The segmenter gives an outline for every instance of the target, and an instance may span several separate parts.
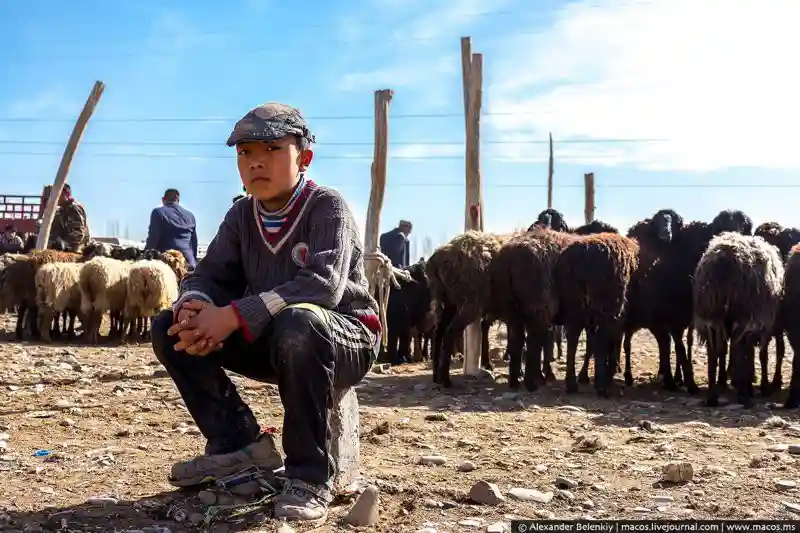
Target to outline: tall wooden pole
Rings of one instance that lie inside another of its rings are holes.
[[[472,46],[471,37],[461,37],[462,77],[465,124],[465,128],[469,128],[469,107],[470,97],[469,93],[470,89],[469,83],[470,77],[470,69],[472,61]]]
[[[552,208],[553,196],[553,186],[554,166],[554,162],[553,145],[552,132],[549,135],[549,157],[548,176],[547,189],[548,193],[547,200],[547,205],[548,209]]]
[[[480,121],[482,105],[482,88],[483,56],[479,53],[473,53],[469,59],[469,68],[463,67],[464,76],[464,87],[466,118],[466,191],[465,230],[472,230],[483,231],[483,208],[480,163]],[[479,321],[466,327],[464,338],[464,374],[473,375],[479,373],[479,364],[482,347],[481,329]],[[468,38],[462,38],[462,67],[467,63],[465,56],[471,46],[465,46],[465,39],[469,42]]]
[[[584,175],[585,185],[585,223],[588,224],[592,222],[595,218],[595,186],[594,173],[587,173]]]
[[[36,250],[46,249],[48,243],[57,203],[66,182],[71,163],[85,129],[102,95],[105,86],[103,82],[96,81],[78,118],[67,144],[52,187],[49,194],[46,207],[42,216],[42,223],[37,237]]]
[[[365,254],[375,253],[378,249],[380,218],[385,192],[388,157],[389,109],[393,94],[391,88],[375,91],[374,104],[374,158],[371,168],[371,186],[365,232]],[[375,261],[366,261],[365,266],[366,273],[370,286],[370,291],[374,293],[375,285],[375,273],[379,264]]]

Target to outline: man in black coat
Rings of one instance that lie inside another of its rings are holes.
[[[395,267],[400,268],[405,268],[409,266],[410,262],[409,254],[410,254],[408,237],[412,229],[412,225],[409,221],[401,220],[398,227],[381,235],[379,245],[381,252],[387,256]]]

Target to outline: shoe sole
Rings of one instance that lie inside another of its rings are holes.
[[[269,471],[274,470],[272,467],[267,466],[250,461],[242,461],[228,467],[220,467],[213,473],[206,473],[192,477],[182,478],[174,478],[168,475],[168,482],[173,486],[181,488],[186,488],[204,485],[216,482],[218,479],[226,477],[246,469],[253,467]]]

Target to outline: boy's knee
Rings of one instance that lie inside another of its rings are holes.
[[[324,313],[320,308],[314,309],[315,306],[292,306],[284,309],[275,316],[272,335],[273,349],[278,360],[283,363],[302,364],[312,357],[320,357],[320,345],[318,340],[326,335],[326,329]]]
[[[175,342],[167,333],[168,329],[173,325],[173,312],[170,310],[164,310],[153,318],[151,328],[151,341],[154,352],[157,358],[162,361],[167,354],[173,352],[173,345]]]

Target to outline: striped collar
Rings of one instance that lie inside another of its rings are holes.
[[[300,174],[300,179],[291,197],[283,207],[274,211],[267,210],[260,201],[256,201],[259,214],[264,217],[269,219],[284,218],[290,211],[301,195],[306,186],[307,182],[304,175]]]

